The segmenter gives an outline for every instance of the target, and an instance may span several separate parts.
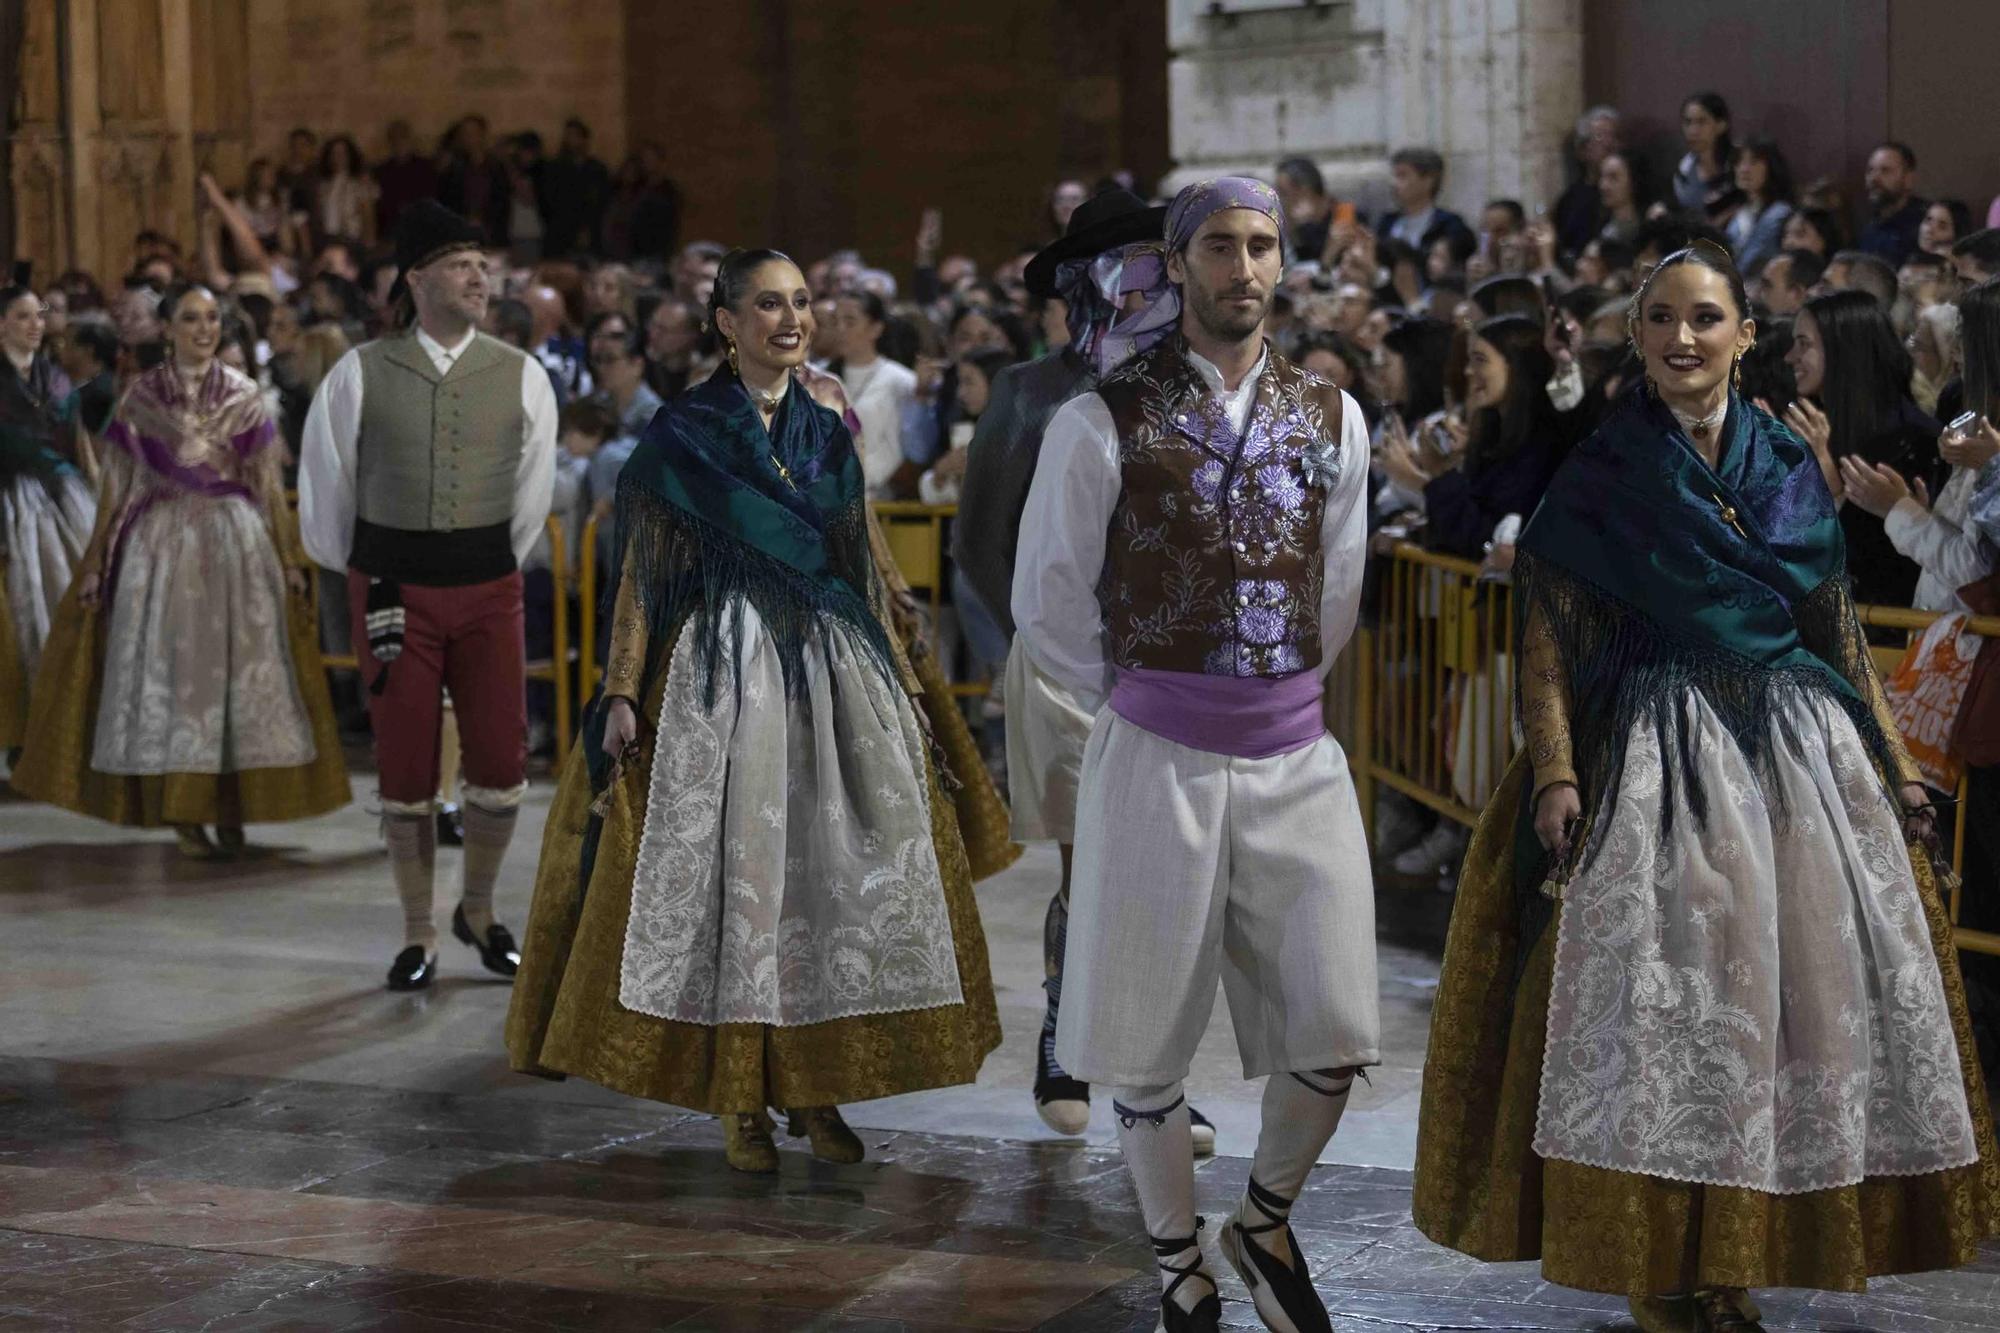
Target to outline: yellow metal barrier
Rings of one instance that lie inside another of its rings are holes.
[[[1479,564],[1402,543],[1382,563],[1376,624],[1359,630],[1329,677],[1328,724],[1348,754],[1370,837],[1376,784],[1385,786],[1470,828],[1520,743],[1514,727],[1512,628],[1515,592],[1508,582],[1481,581]],[[1919,632],[1939,618],[1939,613],[1864,605],[1858,609],[1863,624]],[[1963,900],[1963,885],[1949,896],[1948,908],[1960,949],[2000,955],[2000,934],[1958,926]],[[1953,851],[1953,865],[1963,865],[1966,830],[1963,779]],[[1972,618],[1966,628],[1981,635],[2000,634],[2000,618]]]
[[[551,572],[555,588],[553,603],[552,654],[548,659],[531,659],[526,666],[526,678],[551,682],[554,690],[554,744],[557,769],[563,766],[571,741],[573,699],[567,667],[574,654],[569,639],[569,617],[567,601],[567,551],[560,519],[551,515],[546,524],[551,550]],[[358,658],[353,654],[323,654],[322,663],[328,669],[359,670]],[[316,578],[309,580],[316,618],[319,583]],[[587,545],[581,561],[587,577],[593,565]],[[585,638],[582,655],[586,664],[590,660],[589,641]],[[586,595],[584,606],[585,625],[589,625],[590,603]],[[365,634],[365,628],[357,626],[355,632]],[[585,527],[586,538],[591,535],[591,527]]]

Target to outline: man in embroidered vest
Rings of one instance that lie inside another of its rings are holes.
[[[972,440],[953,535],[953,557],[969,588],[1011,638],[1015,634],[1010,603],[1020,525],[1046,425],[1059,406],[1095,386],[1101,376],[1173,331],[1181,311],[1176,290],[1165,278],[1162,233],[1166,207],[1149,207],[1131,191],[1112,188],[1076,208],[1062,238],[1041,250],[1027,266],[1023,278],[1032,295],[1063,302],[1070,343],[1034,361],[1000,370]],[[1041,1119],[1059,1134],[1082,1135],[1090,1121],[1089,1085],[1065,1071],[1054,1054],[1071,879],[1077,782],[1093,717],[1068,690],[1040,670],[1017,640],[1009,655],[1005,679],[1007,764],[1012,837],[1019,842],[1056,841],[1063,877],[1049,904],[1044,931],[1046,1010],[1036,1053],[1033,1093]],[[1214,1152],[1215,1127],[1190,1106],[1194,1150],[1198,1156]]]
[[[1353,1075],[1379,1058],[1372,884],[1357,800],[1343,753],[1323,723],[1324,677],[1355,626],[1364,560],[1368,443],[1359,408],[1340,391],[1282,359],[1260,336],[1282,268],[1281,207],[1268,185],[1227,177],[1182,190],[1166,217],[1167,274],[1183,293],[1180,332],[1130,360],[1051,418],[1025,512],[1012,598],[1018,636],[1038,667],[1086,701],[1103,700],[1083,758],[1057,1058],[1078,1078],[1111,1086],[1123,1149],[1162,1268],[1162,1328],[1216,1329],[1221,1310],[1197,1238],[1185,1077],[1222,979],[1247,1077],[1268,1077],[1248,1193],[1224,1226],[1220,1245],[1272,1330],[1331,1328],[1286,1221],[1291,1203],[1338,1124]]]
[[[396,301],[406,328],[347,353],[320,384],[308,416],[301,449],[300,510],[305,549],[321,566],[347,570],[354,626],[368,628],[369,651],[361,655],[367,680],[391,867],[405,916],[405,941],[388,974],[391,990],[429,987],[437,964],[432,886],[442,697],[449,690],[461,737],[465,880],[451,928],[492,973],[513,977],[519,953],[508,929],[494,920],[493,891],[526,786],[525,654],[521,562],[535,544],[551,507],[558,411],[547,374],[534,359],[478,331],[488,299],[480,228],[430,200],[406,210],[398,225]]]

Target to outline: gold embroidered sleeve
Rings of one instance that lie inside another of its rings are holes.
[[[607,697],[621,696],[638,703],[648,644],[647,620],[634,592],[629,563],[626,577],[622,578],[614,607],[605,671],[604,692]]]
[[[98,484],[96,519],[92,534],[76,570],[75,578],[80,582],[91,576],[101,577],[104,573],[112,534],[119,528],[131,498],[132,480],[130,457],[115,446],[106,452]]]
[[[282,470],[282,455],[280,447],[275,442],[258,451],[249,464],[251,484],[263,509],[267,526],[283,567],[287,569],[306,569],[311,563],[303,548],[296,514],[285,491]]]
[[[1889,776],[1897,786],[1921,783],[1921,775],[1908,753],[1876,671],[1871,652],[1850,593],[1841,577],[1829,578],[1795,609],[1795,620],[1805,647],[1833,666],[1846,679],[1863,701],[1884,737],[1888,752]]]
[[[887,629],[895,668],[906,694],[915,698],[923,693],[922,683],[910,659],[910,653],[925,651],[923,620],[916,614],[914,594],[903,577],[873,509],[869,505],[866,520],[872,574],[869,580],[869,597],[871,608],[879,621]]]
[[[1534,771],[1534,791],[1538,794],[1555,783],[1576,783],[1570,722],[1571,710],[1560,651],[1540,606],[1530,608],[1524,632],[1521,691],[1523,728]]]

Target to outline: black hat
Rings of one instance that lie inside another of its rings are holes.
[[[1069,259],[1093,257],[1114,248],[1139,242],[1163,240],[1167,206],[1150,207],[1134,192],[1114,186],[1079,205],[1071,215],[1063,237],[1036,254],[1026,267],[1024,280],[1031,295],[1045,298],[1058,295],[1055,284],[1059,266]]]
[[[458,249],[483,249],[486,240],[483,229],[477,224],[457,214],[434,199],[422,199],[408,206],[398,219],[395,256],[399,274],[391,294],[393,300],[407,289],[408,274]]]

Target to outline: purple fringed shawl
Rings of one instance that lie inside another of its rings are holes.
[[[121,399],[105,436],[158,480],[136,486],[117,519],[109,561],[113,572],[125,537],[135,520],[158,500],[175,489],[211,498],[237,497],[258,503],[257,491],[250,479],[251,463],[277,436],[257,382],[215,360],[191,395],[173,363],[151,369],[134,380]]]

